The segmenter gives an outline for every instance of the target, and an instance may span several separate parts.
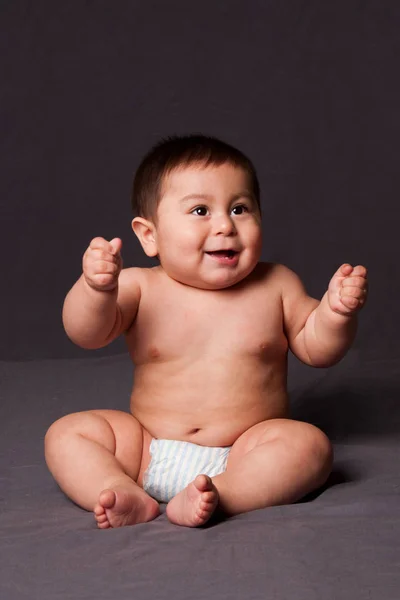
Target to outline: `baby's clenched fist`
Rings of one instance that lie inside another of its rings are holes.
[[[118,284],[118,280],[119,274],[122,268],[122,260],[120,252],[122,246],[122,242],[120,238],[113,238],[110,242],[100,237],[96,237],[91,241],[89,246],[84,254],[82,263],[84,276],[88,285],[94,289],[100,291],[112,291]]]
[[[362,308],[366,302],[368,290],[367,273],[367,269],[361,265],[353,267],[345,262],[338,270],[331,279],[328,289],[328,301],[331,309],[337,313],[346,316],[350,316]]]

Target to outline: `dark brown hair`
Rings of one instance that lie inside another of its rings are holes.
[[[214,137],[196,134],[181,136],[170,136],[161,140],[145,155],[136,172],[133,183],[132,196],[132,208],[135,216],[140,216],[155,221],[158,205],[162,196],[164,179],[174,169],[190,166],[197,163],[205,167],[212,165],[218,166],[227,163],[243,169],[247,173],[251,190],[261,213],[259,183],[254,165],[242,152],[230,145]]]

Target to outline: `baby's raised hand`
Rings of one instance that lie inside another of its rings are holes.
[[[122,260],[120,252],[122,246],[122,242],[120,238],[114,238],[109,242],[103,238],[97,237],[92,240],[89,246],[84,254],[82,263],[84,276],[88,285],[94,289],[101,291],[108,291],[112,290],[117,286],[119,274],[122,268]]]
[[[350,316],[361,308],[366,303],[368,287],[367,280],[367,269],[360,265],[353,267],[349,264],[345,263],[339,268],[330,281],[328,289],[328,300],[330,308],[337,313],[346,316]]]

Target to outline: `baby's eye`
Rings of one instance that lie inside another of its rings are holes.
[[[192,214],[195,214],[199,216],[206,216],[207,212],[207,207],[205,206],[199,206],[194,209],[193,208]]]
[[[248,212],[248,208],[244,205],[236,205],[232,210],[232,212],[236,215],[240,215],[244,213],[244,212]]]

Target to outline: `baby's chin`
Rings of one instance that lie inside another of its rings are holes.
[[[234,286],[238,284],[242,281],[254,270],[255,265],[245,271],[233,273],[227,270],[214,273],[200,274],[176,273],[170,273],[166,272],[171,278],[180,283],[195,288],[214,291],[226,289]]]

